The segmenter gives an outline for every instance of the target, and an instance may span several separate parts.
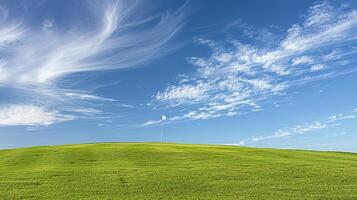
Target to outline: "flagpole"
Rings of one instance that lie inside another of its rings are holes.
[[[163,128],[161,126],[161,143],[163,143]]]
[[[163,124],[162,123],[166,120],[166,116],[164,115],[161,116],[161,122],[160,120],[161,124],[161,143],[163,143],[163,126],[162,128]]]

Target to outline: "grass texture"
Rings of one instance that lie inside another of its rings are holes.
[[[357,199],[357,154],[350,153],[265,149],[228,146],[206,145],[193,145],[146,143],[100,143],[92,144],[34,147],[0,151],[0,200],[33,199],[106,199],[218,199],[260,199],[264,200],[293,199]]]

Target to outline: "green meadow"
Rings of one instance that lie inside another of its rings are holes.
[[[0,200],[33,199],[106,199],[218,199],[260,199],[264,200],[291,199],[357,199],[357,154],[350,153],[265,149],[229,146],[207,145],[195,145],[144,143],[100,143],[92,144],[34,147],[0,151]]]

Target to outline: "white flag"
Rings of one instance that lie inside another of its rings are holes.
[[[166,120],[166,116],[164,115],[162,115],[162,121],[165,121]]]

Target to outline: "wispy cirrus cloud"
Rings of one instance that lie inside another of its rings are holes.
[[[356,119],[357,117],[354,112],[352,112],[348,114],[338,114],[329,116],[327,119],[320,121],[316,121],[308,123],[300,124],[290,128],[280,129],[273,133],[274,134],[266,135],[256,136],[246,140],[242,140],[241,143],[245,145],[253,144],[259,142],[275,139],[281,139],[299,135],[311,134],[319,130],[322,130],[330,127],[333,126],[339,125],[339,123],[348,120]]]
[[[161,124],[165,122],[166,122],[167,118],[164,114],[163,116],[162,114],[161,119],[157,120],[151,120],[146,122],[142,124],[140,125],[144,127],[146,126],[149,126]]]
[[[284,130],[282,129],[280,129],[272,135],[264,136],[260,136],[252,138],[252,142],[257,142],[265,140],[268,140],[276,138],[282,138],[296,135],[300,135],[309,133],[315,131],[326,128],[328,123],[323,123],[318,121],[314,121],[316,122],[298,125],[292,128]]]
[[[25,30],[21,27],[21,22],[18,20],[16,20],[8,22],[8,11],[4,8],[0,6],[1,7],[0,12],[0,25],[1,23],[0,32],[0,48],[3,49],[7,47],[13,43],[20,40],[24,35]]]
[[[181,114],[168,117],[168,121],[207,119],[223,116],[232,116],[247,110],[262,110],[262,104],[273,97],[286,93],[290,88],[311,82],[330,78],[352,72],[356,70],[351,63],[356,63],[357,27],[357,10],[333,6],[327,2],[323,2],[311,6],[302,18],[302,22],[294,24],[284,34],[278,33],[273,42],[260,45],[261,41],[250,27],[248,36],[253,39],[260,40],[255,44],[246,44],[234,39],[219,42],[207,39],[197,39],[198,43],[210,47],[212,54],[208,57],[191,57],[187,60],[195,66],[196,72],[188,76],[180,76],[177,84],[170,85],[165,89],[156,93],[153,97],[155,103],[173,108]]]
[[[89,91],[84,91],[69,89],[63,84],[58,84],[62,79],[74,74],[88,72],[111,70],[129,68],[144,64],[169,53],[176,47],[169,43],[182,28],[184,19],[183,6],[174,11],[159,12],[152,6],[146,6],[150,2],[142,1],[110,0],[106,1],[84,1],[88,9],[84,14],[92,23],[84,25],[85,21],[77,15],[71,16],[70,12],[66,13],[68,20],[57,23],[56,18],[44,18],[37,27],[20,16],[10,15],[12,11],[1,5],[0,14],[0,87],[24,91],[20,95],[27,94],[25,99],[41,101],[41,108],[34,106],[20,106],[13,104],[6,104],[8,109],[3,108],[4,113],[1,124],[18,125],[45,125],[59,122],[55,118],[62,118],[58,113],[65,112],[69,109],[85,115],[94,115],[100,112],[93,112],[95,108],[91,110],[83,109],[84,105],[97,101],[104,102],[113,102],[114,100],[93,94]],[[32,122],[28,122],[23,118],[18,116],[17,111],[22,109],[24,112],[31,111],[46,117],[46,119]],[[32,104],[31,102],[22,102],[23,105]],[[50,110],[56,110],[55,114]],[[22,124],[19,120],[24,120]]]
[[[3,76],[0,83],[14,83],[14,82],[27,84],[32,83],[50,83],[63,76],[74,73],[115,69],[121,69],[135,66],[161,56],[165,54],[169,49],[166,45],[171,38],[179,31],[182,26],[183,15],[181,9],[174,12],[168,12],[161,15],[148,16],[147,12],[138,12],[146,6],[137,1],[106,1],[102,3],[96,1],[95,8],[92,13],[92,17],[97,25],[90,30],[73,29],[71,30],[62,30],[57,34],[53,20],[47,19],[43,20],[43,29],[35,30],[20,22],[22,20],[5,19],[0,32],[0,42],[4,44],[12,42],[16,40],[21,41],[11,46],[11,55],[5,57],[6,62],[2,67],[2,72]],[[2,52],[9,53],[6,49],[1,49]],[[162,48],[166,48],[164,52]]]

